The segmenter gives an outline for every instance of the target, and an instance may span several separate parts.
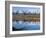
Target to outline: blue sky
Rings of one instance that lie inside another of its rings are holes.
[[[40,13],[40,8],[32,7],[14,7],[13,6],[12,11],[16,13],[17,10],[19,10],[19,13],[24,13],[21,11],[25,11],[26,13],[30,12],[33,13],[37,12],[35,13]]]

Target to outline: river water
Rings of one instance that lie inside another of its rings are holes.
[[[28,30],[40,30],[40,22],[33,22],[31,21],[32,22],[25,21],[27,22],[21,21],[13,21],[12,26],[17,29]]]

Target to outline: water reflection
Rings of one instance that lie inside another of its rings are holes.
[[[13,21],[13,26],[16,31],[16,29],[18,30],[22,29],[20,30],[39,30],[40,28],[40,22],[34,22],[30,21],[32,22],[25,21],[27,22],[21,21]]]

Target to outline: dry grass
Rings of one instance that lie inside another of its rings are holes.
[[[34,21],[40,21],[40,15],[14,15],[13,18],[13,20],[23,20]]]

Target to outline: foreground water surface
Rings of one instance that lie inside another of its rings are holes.
[[[29,22],[19,21],[13,21],[12,26],[13,28],[12,29],[13,31],[20,30],[40,30],[40,22],[31,22],[33,21]]]

